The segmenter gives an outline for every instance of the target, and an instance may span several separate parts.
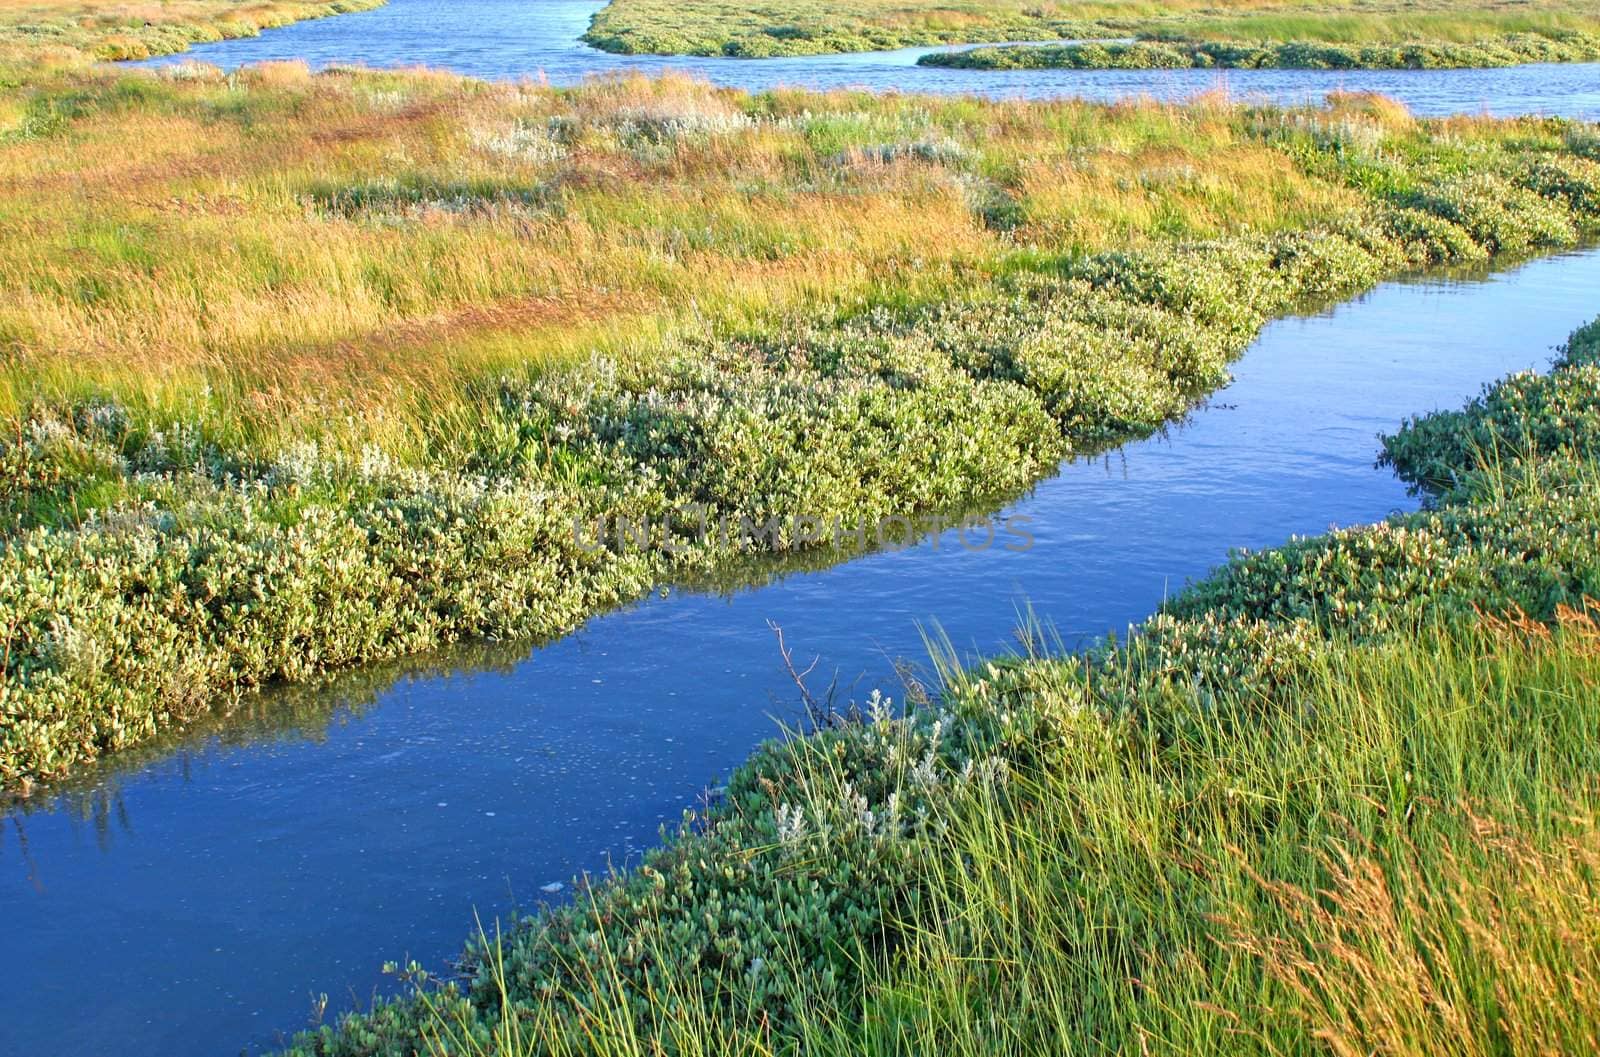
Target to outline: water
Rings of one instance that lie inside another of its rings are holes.
[[[544,77],[556,84],[571,84],[593,74],[617,71],[659,72],[670,69],[688,71],[719,84],[755,90],[784,86],[819,88],[856,87],[881,91],[969,93],[1003,97],[1080,97],[1103,100],[1145,95],[1177,100],[1220,87],[1238,95],[1284,103],[1320,102],[1331,89],[1377,91],[1403,101],[1418,113],[1556,114],[1587,119],[1600,119],[1600,64],[1542,64],[1492,70],[1400,71],[1187,70],[1175,71],[974,71],[917,67],[915,60],[930,49],[756,60],[614,56],[585,46],[578,39],[603,0],[392,0],[382,8],[265,31],[259,37],[198,46],[183,54],[149,61],[153,66],[199,59],[226,68],[264,60],[303,59],[318,68],[334,63],[357,63],[382,67],[426,65],[486,78]]]
[[[1007,648],[1018,608],[1029,602],[1070,641],[1127,626],[1238,545],[1261,547],[1415,505],[1396,479],[1373,468],[1377,435],[1411,413],[1457,405],[1494,376],[1548,362],[1550,348],[1600,308],[1600,249],[1534,262],[1492,277],[1391,283],[1328,313],[1270,324],[1237,367],[1235,384],[1172,432],[1063,469],[1003,513],[1030,518],[1031,550],[966,550],[953,534],[733,593],[673,593],[594,620],[575,635],[531,652],[484,649],[398,670],[356,672],[325,690],[281,693],[220,732],[85,772],[74,787],[0,820],[0,962],[14,968],[0,996],[0,1054],[195,1057],[266,1045],[307,1023],[314,996],[325,993],[334,1012],[371,997],[382,960],[414,957],[435,968],[458,949],[475,920],[547,898],[541,887],[633,858],[713,780],[796,712],[767,621],[779,622],[800,662],[814,656],[859,698],[873,685],[897,690],[892,661],[924,657],[917,623],[937,619],[960,649],[989,652]]]

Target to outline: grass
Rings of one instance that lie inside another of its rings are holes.
[[[1358,65],[1396,65],[1382,49],[1360,46],[1411,47],[1459,65],[1504,65],[1511,61],[1594,60],[1600,19],[1590,6],[1572,1],[1525,6],[1490,0],[1430,0],[1420,3],[1379,0],[1328,7],[1300,0],[1249,0],[1221,5],[1201,0],[1154,3],[1144,0],[1115,0],[1069,5],[1025,3],[1018,0],[884,2],[867,0],[823,4],[808,0],[752,6],[717,0],[613,0],[595,16],[585,39],[597,47],[618,52],[762,57],[998,41],[1079,40],[1128,37],[1173,42],[1194,51],[1203,45],[1255,45],[1254,53],[1272,52],[1280,65],[1328,65],[1327,56],[1336,52]],[[1126,65],[1171,65],[1172,49],[1145,48],[1116,52]],[[1024,64],[1028,59],[1019,49],[1002,49],[1004,62]]]
[[[984,47],[952,52],[937,52],[919,57],[918,65],[981,70],[1046,69],[1263,68],[1337,69],[1430,69],[1499,67],[1538,62],[1592,62],[1600,58],[1600,37],[1584,34],[1557,37],[1526,33],[1462,43],[1416,38],[1368,44],[1322,42],[1297,39],[1289,42],[1156,40],[1127,43]]]
[[[656,584],[761,553],[797,551],[890,517],[966,508],[1019,491],[1062,457],[1156,429],[1214,387],[1263,322],[1308,302],[1346,296],[1400,269],[1571,245],[1600,225],[1600,179],[1592,127],[1550,119],[1418,121],[1385,100],[1342,96],[1330,109],[1268,110],[1213,97],[1185,107],[728,92],[683,79],[602,81],[573,89],[277,64],[226,75],[194,64],[158,73],[77,67],[30,71],[0,126],[0,417],[1,626],[5,638],[0,780],[15,790],[174,729],[254,687],[463,640],[553,635]],[[672,526],[672,547],[613,538],[596,550],[581,527],[622,520]],[[689,531],[697,511],[738,530],[707,539]]]
[[[1592,921],[1600,861],[1600,602],[1600,474],[1586,420],[1572,421],[1560,400],[1581,393],[1594,414],[1600,322],[1576,334],[1551,376],[1514,375],[1463,412],[1410,422],[1388,444],[1395,465],[1424,488],[1447,463],[1454,482],[1421,513],[1239,557],[1121,640],[1065,655],[1037,628],[1024,629],[1019,654],[963,668],[938,649],[938,689],[910,686],[905,716],[875,696],[854,716],[764,746],[730,779],[725,800],[685,821],[637,870],[582,886],[574,902],[478,936],[465,955],[466,983],[421,982],[418,992],[297,1040],[296,1057],[410,1054],[734,1054],[1027,1053],[1494,1054],[1587,1052],[1600,1032],[1600,936]]]
[[[254,0],[248,3],[237,0],[0,0],[0,68],[8,64],[37,64],[78,65],[86,59],[105,60],[141,59],[186,50],[191,44],[257,35],[262,29],[379,6],[384,0]]]

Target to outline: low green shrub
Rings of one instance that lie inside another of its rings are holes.
[[[1600,325],[1592,324],[1576,332],[1562,351],[1555,370],[1545,375],[1526,372],[1485,388],[1482,395],[1461,411],[1432,415],[1413,420],[1386,442],[1383,459],[1418,486],[1437,493],[1474,485],[1485,474],[1506,465],[1562,454],[1584,459],[1596,458],[1600,435]]]
[[[1600,59],[1600,38],[1576,33],[1558,37],[1539,34],[1516,34],[1475,43],[1413,41],[1390,45],[1368,45],[1302,41],[1264,41],[1258,42],[1171,40],[1153,39],[1130,42],[992,46],[932,53],[919,57],[918,65],[975,70],[1083,69],[1276,68],[1315,69],[1432,69],[1483,68],[1547,62],[1592,62]]]

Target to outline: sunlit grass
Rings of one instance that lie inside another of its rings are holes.
[[[280,436],[339,433],[350,416],[363,423],[338,443],[378,442],[408,458],[424,425],[453,410],[472,379],[590,355],[650,356],[672,337],[890,294],[890,287],[949,284],[961,273],[1001,269],[1020,252],[1074,253],[1305,227],[1363,205],[1345,181],[1309,171],[1250,129],[1245,110],[1222,98],[1197,106],[978,103],[970,100],[883,100],[857,94],[743,96],[682,80],[606,82],[572,90],[486,84],[439,74],[340,72],[314,77],[293,63],[222,75],[199,68],[183,76],[81,72],[45,78],[17,94],[22,119],[0,147],[0,235],[10,251],[0,263],[0,339],[7,350],[0,409],[15,416],[30,404],[103,394],[163,415],[204,389],[236,409],[243,434],[270,448]],[[1517,134],[1514,125],[1469,127],[1486,148]],[[1396,144],[1429,139],[1404,119],[1387,133]]]
[[[261,30],[311,18],[318,18],[379,6],[381,0],[137,0],[0,0],[0,66],[8,62],[77,64],[86,59],[136,59],[181,51],[194,43],[257,35]]]
[[[937,906],[904,949],[870,970],[865,1032],[840,1013],[806,1052],[873,1054],[936,1046],[954,1053],[1298,1053],[1577,1052],[1597,1030],[1596,939],[1581,908],[1595,897],[1595,759],[1585,746],[1595,732],[1593,622],[1581,616],[1558,638],[1529,651],[1488,634],[1427,635],[1375,649],[1335,648],[1283,694],[1272,717],[1237,730],[1197,714],[1262,707],[1245,699],[1186,703],[1198,716],[1178,745],[1144,756],[1091,741],[1045,757],[1008,796],[956,809],[952,843],[936,855],[945,872]]]
[[[1221,5],[1205,0],[1177,0],[1167,3],[1106,0],[1089,4],[1025,3],[1020,0],[911,0],[852,0],[844,4],[797,0],[755,7],[718,0],[614,0],[596,16],[586,39],[598,46],[615,51],[759,56],[884,49],[917,45],[1135,37],[1188,41],[1264,41],[1348,44],[1391,44],[1418,41],[1452,44],[1490,43],[1523,33],[1549,38],[1600,32],[1600,15],[1583,3],[1507,4],[1494,0],[1432,0],[1420,4],[1386,0],[1329,6],[1304,0],[1242,0]]]
[[[354,75],[309,79],[291,68],[214,81],[170,82],[140,74],[90,79],[68,133],[16,140],[0,155],[0,185],[11,192],[0,227],[13,251],[0,266],[0,329],[13,347],[8,406],[58,393],[107,389],[157,408],[174,386],[232,394],[246,409],[263,400],[261,419],[300,429],[282,395],[308,392],[430,417],[466,377],[594,350],[597,333],[647,352],[660,334],[842,296],[874,284],[886,261],[921,258],[931,270],[996,252],[998,242],[974,218],[956,186],[910,166],[839,166],[808,148],[805,127],[749,123],[739,97],[682,81],[617,83],[569,93],[418,76]],[[576,122],[576,141],[556,143],[548,128]]]

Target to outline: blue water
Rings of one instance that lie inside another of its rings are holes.
[[[578,41],[602,0],[391,0],[382,8],[265,31],[259,37],[198,46],[181,55],[151,60],[153,66],[197,60],[227,68],[265,60],[302,59],[318,68],[339,62],[384,67],[426,65],[486,78],[543,78],[566,85],[603,72],[684,70],[723,85],[756,90],[785,86],[1040,97],[1074,96],[1102,100],[1143,96],[1176,100],[1219,88],[1240,96],[1284,103],[1320,102],[1331,89],[1377,91],[1402,100],[1417,113],[1551,114],[1600,119],[1600,64],[1540,64],[1493,70],[1392,71],[1196,70],[1166,71],[973,71],[917,67],[914,61],[929,49],[755,60],[610,56]]]
[[[1327,313],[1270,324],[1237,367],[1235,383],[1171,433],[1063,469],[1001,514],[1030,518],[1031,550],[966,550],[955,535],[726,593],[675,592],[590,621],[579,633],[533,651],[482,650],[419,664],[417,673],[355,672],[324,690],[285,692],[256,704],[250,717],[166,751],[86,771],[73,788],[0,819],[0,962],[14,968],[0,994],[0,1054],[198,1057],[263,1046],[307,1024],[316,995],[327,994],[331,1012],[358,1006],[383,984],[379,964],[413,957],[435,969],[459,949],[475,920],[547,898],[542,887],[635,858],[705,788],[797,712],[767,621],[780,623],[795,654],[860,698],[874,685],[899,693],[893,661],[925,657],[918,623],[936,621],[963,650],[1005,650],[1020,607],[1030,603],[1070,641],[1127,626],[1239,545],[1262,547],[1415,505],[1392,475],[1373,469],[1378,434],[1411,413],[1458,405],[1488,379],[1548,361],[1551,347],[1600,309],[1600,250],[1541,260],[1489,278],[1391,283]]]

